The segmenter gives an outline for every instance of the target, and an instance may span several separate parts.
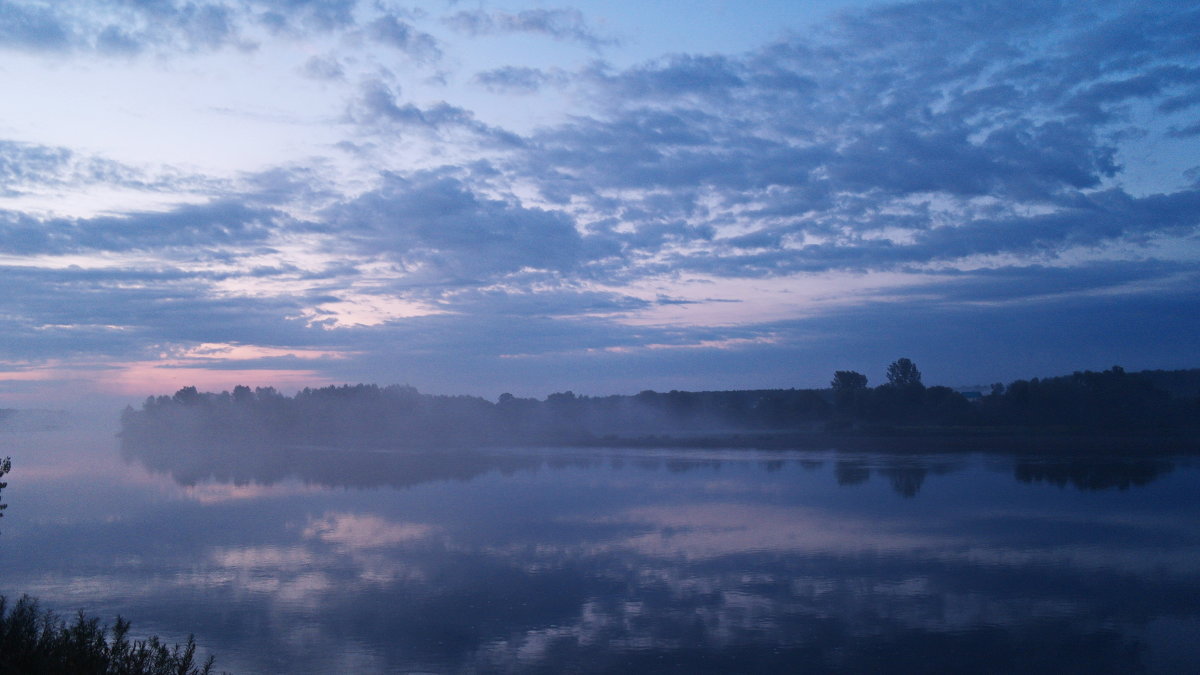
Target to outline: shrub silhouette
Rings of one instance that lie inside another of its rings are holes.
[[[169,647],[156,636],[143,640],[129,640],[130,622],[118,617],[112,629],[99,623],[99,619],[86,617],[81,611],[70,625],[50,611],[40,610],[37,600],[24,595],[9,611],[5,596],[0,596],[0,673],[69,673],[81,675],[206,675],[211,672],[213,660],[211,656],[201,666],[195,663],[196,644],[190,635],[185,645]]]
[[[11,459],[7,457],[0,461],[0,479],[11,470]],[[0,517],[3,517],[3,511],[8,507],[0,501]],[[0,492],[7,486],[7,482],[0,481]]]

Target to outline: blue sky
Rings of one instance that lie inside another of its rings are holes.
[[[337,0],[0,1],[0,405],[22,405],[105,392],[134,398],[194,384],[204,389],[273,385],[285,390],[340,382],[408,383],[425,392],[524,395],[825,386],[834,369],[858,369],[878,384],[888,362],[903,355],[917,361],[929,382],[966,385],[1121,365],[1129,369],[1200,367],[1200,10],[1184,2],[512,2]]]

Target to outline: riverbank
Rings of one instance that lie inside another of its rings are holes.
[[[685,435],[652,435],[630,436],[607,435],[566,444],[579,447],[680,448],[720,448],[833,450],[900,453],[987,452],[1033,454],[1200,454],[1200,434],[1183,432],[1171,433],[1109,434],[1068,429],[924,428],[891,428],[858,431],[746,432]]]

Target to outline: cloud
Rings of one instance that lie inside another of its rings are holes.
[[[490,91],[497,93],[534,94],[546,84],[555,81],[554,77],[539,69],[525,67],[506,66],[477,73],[473,79]]]
[[[305,63],[302,70],[305,76],[315,79],[322,80],[341,80],[345,79],[345,72],[341,64],[336,58],[330,57],[312,56]]]
[[[646,99],[664,101],[678,101],[680,97],[695,96],[727,100],[737,89],[747,86],[741,66],[735,59],[721,55],[683,55],[670,56],[647,65],[634,67],[615,75],[609,74],[604,68],[594,67],[587,73],[595,82],[619,95],[618,100],[633,100]],[[789,87],[796,82],[786,82]]]
[[[184,255],[194,259],[198,257],[221,257],[223,249],[266,242],[283,214],[265,209],[256,209],[234,201],[217,201],[198,205],[184,205],[167,212],[143,212],[114,217],[106,216],[82,219],[36,219],[20,213],[0,213],[0,252],[20,255],[73,253],[95,251],[115,252],[144,251],[166,252],[172,249],[186,249]]]
[[[1189,135],[1190,126],[1161,127],[1153,118],[1138,117],[1138,106],[1164,104],[1192,86],[1199,72],[1171,60],[1200,54],[1169,27],[1177,6],[1146,11],[1117,2],[1094,14],[1043,7],[1026,14],[1003,6],[921,3],[848,13],[820,39],[796,36],[741,55],[675,55],[618,72],[603,64],[586,69],[576,83],[603,104],[593,113],[536,130],[508,164],[553,204],[587,203],[596,228],[603,222],[613,240],[658,262],[645,270],[690,269],[720,276],[776,275],[827,269],[887,269],[906,264],[953,263],[980,256],[1058,256],[1077,248],[1140,246],[1155,237],[1188,237],[1196,231],[1191,190],[1134,196],[1121,189],[1123,133]],[[497,69],[496,83],[535,86],[537,74]],[[921,36],[953,35],[949,48],[930,54]],[[1123,41],[1104,36],[1126,24],[1138,24],[1138,40]],[[1172,56],[1145,47],[1160,37]]]
[[[305,29],[321,32],[330,32],[354,25],[354,11],[358,0],[250,0],[249,4],[257,12],[257,18],[260,23],[277,32],[296,32]]]
[[[1169,130],[1168,135],[1174,138],[1188,138],[1200,136],[1200,123],[1198,123],[1180,127],[1173,127]]]
[[[426,539],[438,529],[430,525],[419,523],[395,522],[370,514],[340,513],[325,513],[321,518],[310,518],[302,533],[303,539],[315,539],[335,546],[343,550],[360,550],[390,547]]]
[[[0,194],[11,196],[19,193],[18,185],[43,184],[50,181],[60,181],[62,174],[68,171],[73,153],[65,148],[54,148],[10,141],[0,141]]]
[[[1096,298],[1119,296],[1136,297],[1146,293],[1179,291],[1200,281],[1193,265],[1151,260],[1147,261],[1107,261],[1086,263],[1070,267],[1058,267],[1042,265],[1011,266],[965,271],[953,270],[942,273],[933,283],[893,290],[896,295],[922,295],[935,298],[942,302],[967,303],[1021,303],[1086,296]]]
[[[156,171],[150,171],[99,156],[83,154],[62,146],[51,146],[0,139],[0,196],[13,197],[26,194],[101,185],[108,187],[152,192],[207,191],[216,187],[220,182],[197,175],[190,175],[168,167],[161,167]]]
[[[1142,245],[1159,236],[1190,236],[1200,225],[1196,210],[1200,205],[1200,193],[1190,190],[1171,194],[1134,198],[1120,191],[1106,191],[1078,197],[1076,203],[1047,214],[974,219],[930,228],[921,223],[906,241],[847,236],[831,242],[801,246],[788,245],[785,240],[792,232],[764,234],[749,246],[745,236],[715,240],[716,247],[696,254],[685,252],[672,254],[669,261],[675,269],[689,269],[722,276],[758,276],[841,269],[866,271],[935,263],[954,263],[981,256],[1017,255],[1056,258],[1078,248],[1096,248],[1117,244]]]
[[[524,318],[531,317],[558,318],[585,315],[603,315],[622,314],[643,309],[651,305],[649,301],[636,297],[617,293],[586,290],[566,286],[533,290],[525,288],[468,288],[441,296],[442,305],[457,313],[463,313],[478,317],[490,315]]]
[[[235,10],[222,2],[175,2],[171,1],[143,3],[105,2],[83,4],[69,3],[56,4],[52,10],[38,3],[7,0],[0,4],[0,46],[35,52],[94,52],[108,56],[134,56],[151,49],[167,52],[192,52],[218,49],[232,45],[248,47],[241,35]]]
[[[40,6],[30,6],[26,3],[5,0],[0,3],[0,46],[33,51],[64,51],[70,46],[73,37],[71,30],[61,17],[48,7]]]
[[[489,13],[482,10],[461,11],[445,18],[445,23],[457,31],[473,36],[509,33],[531,33],[544,35],[560,41],[576,42],[592,49],[617,44],[617,40],[602,35],[589,26],[581,11],[574,9],[552,9],[538,8],[511,13],[498,11]]]
[[[402,21],[391,15],[384,15],[374,20],[366,26],[366,34],[372,39],[380,44],[396,48],[418,62],[430,62],[438,60],[441,56],[441,52],[434,37],[429,34],[417,30],[409,23]]]
[[[196,53],[231,47],[251,50],[257,45],[246,37],[257,26],[264,26],[278,34],[302,35],[306,32],[324,33],[352,28],[355,22],[353,12],[358,0],[249,0],[237,3],[200,0],[156,0],[152,2],[130,2],[119,0],[55,3],[52,8],[26,0],[6,0],[0,4],[0,47],[36,52],[92,52],[106,56],[131,57],[147,52],[160,54]]]
[[[443,101],[424,107],[409,103],[401,103],[398,99],[399,92],[380,79],[371,79],[361,85],[359,95],[348,104],[345,119],[371,133],[390,135],[400,132],[413,131],[436,134],[443,132],[464,131],[472,133],[478,138],[504,145],[518,145],[522,142],[516,135],[480,122],[470,110]]]
[[[0,2],[0,47],[28,52],[144,59],[187,56],[198,69],[208,63],[284,63],[278,73],[309,78],[254,112],[221,123],[259,125],[241,132],[292,138],[304,154],[224,179],[120,162],[62,144],[0,141],[0,274],[17,293],[2,306],[14,325],[11,354],[150,354],[153,345],[216,341],[281,347],[314,345],[362,354],[309,367],[347,377],[437,380],[439,371],[470,391],[500,380],[626,382],[785,384],[819,363],[891,361],[906,343],[971,374],[1001,363],[1108,367],[1122,352],[1162,364],[1194,347],[1178,332],[1163,346],[1131,327],[1125,350],[1102,330],[1106,313],[1166,331],[1191,329],[1186,317],[1145,317],[1142,307],[1199,314],[1189,269],[1200,233],[1200,193],[1188,175],[1200,88],[1200,49],[1188,31],[1200,13],[1185,3],[1008,4],[941,1],[869,6],[843,12],[815,29],[735,52],[675,53],[623,67],[598,60],[570,72],[550,58],[511,64],[499,57],[479,72],[461,36],[540,36],[596,50],[615,44],[575,9],[457,10],[443,20],[374,3],[304,0],[60,4]],[[83,217],[37,212],[26,203],[129,190],[146,201]],[[511,110],[481,107],[478,88],[525,97]],[[1057,341],[1036,354],[1018,344],[1037,336],[1036,328]],[[998,361],[973,363],[956,344],[991,350]],[[439,67],[437,84],[395,66]],[[964,326],[988,326],[989,335],[972,337]],[[250,110],[241,98],[226,109]]]
[[[135,56],[139,54],[145,49],[145,45],[134,36],[117,26],[109,25],[102,29],[96,36],[96,49],[102,54],[116,56]]]
[[[964,127],[910,129],[894,128],[871,134],[858,136],[833,157],[827,166],[830,178],[838,185],[859,191],[876,189],[898,194],[940,192],[958,196],[991,196],[1041,200],[1050,199],[1060,190],[1098,187],[1103,179],[1116,173],[1115,148],[1096,143],[1091,135],[1062,123],[1035,124],[1024,122],[992,130],[978,142],[971,140],[972,129]]]
[[[298,314],[305,301],[301,298],[265,298],[231,297],[214,293],[213,279],[176,269],[60,270],[7,266],[0,269],[6,283],[20,284],[22,293],[0,300],[0,306],[6,318],[5,360],[61,359],[86,356],[122,359],[151,358],[166,344],[215,340],[231,342],[254,341],[266,344],[299,344],[307,342],[303,322],[286,318]]]
[[[231,10],[226,6],[218,4],[189,4],[180,7],[170,14],[170,18],[178,30],[193,47],[211,49],[220,47],[237,42],[237,32]]]
[[[1134,198],[1118,189],[1081,197],[1076,204],[1047,215],[997,220],[982,219],[959,231],[948,227],[931,230],[919,236],[913,252],[951,259],[982,254],[1060,252],[1074,246],[1092,247],[1115,241],[1138,243],[1157,233],[1186,235],[1195,230],[1200,220],[1195,210],[1200,204],[1200,192],[1192,190]]]
[[[381,187],[330,209],[324,216],[339,234],[339,239],[361,254],[380,254],[398,263],[418,277],[441,283],[475,283],[528,268],[562,272],[573,270],[585,262],[585,243],[569,218],[558,212],[520,206],[516,201],[482,197],[457,178],[431,173],[408,177],[386,176]]]

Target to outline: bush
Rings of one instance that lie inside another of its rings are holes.
[[[163,675],[194,675],[211,673],[212,656],[201,667],[195,664],[196,643],[190,635],[185,646],[168,647],[155,635],[144,641],[128,639],[130,623],[118,617],[110,632],[108,625],[101,626],[98,619],[86,617],[81,611],[70,625],[50,611],[41,611],[35,599],[25,595],[8,611],[5,597],[0,595],[0,673],[58,673],[120,675],[130,674]]]

